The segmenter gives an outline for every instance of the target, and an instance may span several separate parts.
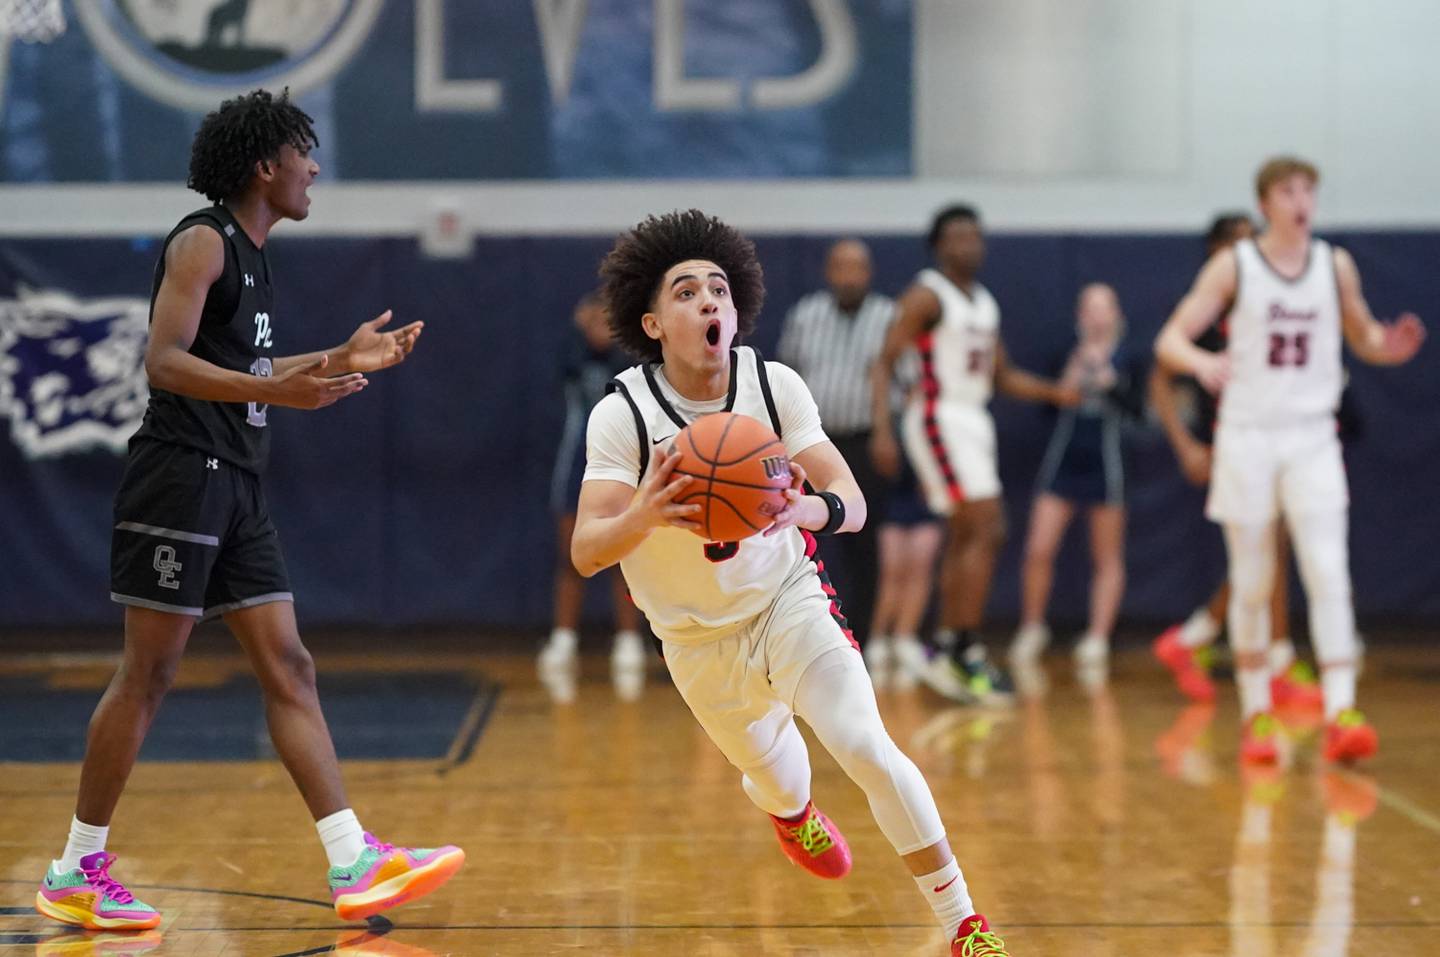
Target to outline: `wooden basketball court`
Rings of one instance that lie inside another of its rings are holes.
[[[123,880],[166,915],[159,931],[132,936],[70,933],[31,910],[36,883],[61,847],[73,805],[77,765],[33,758],[69,753],[84,736],[84,720],[36,720],[58,702],[93,702],[112,665],[103,658],[12,655],[0,671],[0,694],[31,709],[0,727],[0,743],[33,750],[0,766],[0,954],[269,956],[322,954],[427,955],[939,955],[948,953],[908,875],[874,826],[861,794],[816,745],[815,799],[845,831],[856,857],[852,876],[831,884],[812,879],[782,858],[767,823],[658,669],[633,701],[620,700],[602,657],[586,660],[572,700],[560,704],[535,677],[532,658],[517,643],[494,655],[407,647],[392,636],[384,651],[318,653],[321,672],[359,684],[417,672],[467,681],[473,693],[439,718],[427,711],[425,683],[400,685],[375,708],[343,704],[335,735],[342,752],[371,746],[400,757],[347,760],[347,779],[360,820],[387,840],[410,844],[459,843],[468,850],[468,865],[446,889],[365,928],[341,924],[327,902],[324,856],[302,805],[277,761],[264,759],[264,720],[204,695],[235,680],[244,663],[214,640],[187,659],[180,682],[186,720],[168,732],[181,759],[143,760],[118,811],[110,844]],[[1186,707],[1139,649],[1118,656],[1108,689],[1091,694],[1076,686],[1065,658],[1048,661],[1049,695],[1004,713],[949,708],[926,690],[884,691],[881,704],[894,738],[921,766],[935,791],[975,899],[1019,956],[1316,957],[1440,954],[1440,652],[1373,651],[1361,701],[1382,735],[1382,755],[1364,775],[1319,767],[1315,732],[1301,731],[1289,771],[1246,779],[1236,770],[1234,692],[1227,687],[1214,713]],[[255,755],[225,762],[185,759],[186,747],[225,722]],[[406,750],[419,737],[428,752]]]

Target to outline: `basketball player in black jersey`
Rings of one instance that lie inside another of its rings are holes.
[[[332,742],[317,700],[313,662],[299,637],[286,567],[258,479],[269,453],[268,406],[318,410],[365,388],[366,374],[398,364],[415,348],[423,323],[384,332],[390,312],[362,324],[345,344],[322,353],[282,356],[275,351],[292,333],[291,318],[277,310],[265,245],[270,230],[282,219],[302,220],[309,214],[308,188],[320,170],[309,153],[317,143],[309,117],[287,98],[261,90],[230,100],[205,118],[193,142],[188,185],[215,204],[184,217],[167,238],[154,276],[146,367],[152,393],[143,423],[130,444],[127,465],[116,499],[112,549],[112,599],[125,606],[124,658],[91,719],[72,830],[62,858],[52,863],[36,898],[41,914],[91,929],[141,929],[157,926],[161,916],[108,874],[114,857],[104,850],[112,814],[197,619],[221,616],[246,652],[262,688],[271,740],[314,817],[331,866],[328,877],[335,907],[344,920],[360,919],[435,889],[459,869],[465,854],[456,847],[420,850],[393,847],[364,832],[349,805]]]

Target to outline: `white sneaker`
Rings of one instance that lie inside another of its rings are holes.
[[[577,669],[562,664],[550,667],[540,666],[539,671],[539,680],[554,704],[570,704],[575,700],[577,692]]]
[[[1047,625],[1042,622],[1022,626],[1017,632],[1011,643],[1008,653],[1011,662],[1033,662],[1045,651],[1051,639],[1051,632]]]
[[[1011,675],[1017,694],[1023,698],[1041,698],[1049,691],[1049,681],[1044,662],[1039,656],[1031,658],[1018,658],[1011,656]]]
[[[1076,644],[1073,650],[1073,656],[1078,667],[1103,667],[1108,663],[1109,653],[1109,641],[1105,636],[1087,632]]]
[[[611,655],[612,671],[644,671],[646,664],[646,652],[643,640],[637,631],[626,631],[616,632],[614,637]]]
[[[895,656],[892,640],[889,636],[879,635],[872,635],[867,642],[863,652],[863,657],[868,671],[872,676],[889,671]]]
[[[578,641],[578,634],[570,629],[555,629],[542,647],[538,659],[538,667],[543,673],[570,668],[575,664]]]
[[[1076,644],[1073,651],[1077,681],[1083,689],[1093,692],[1104,687],[1108,679],[1109,643],[1107,637],[1087,632]]]
[[[642,668],[623,668],[615,665],[612,669],[612,685],[617,698],[624,702],[632,702],[637,700],[642,696],[646,681],[646,671]]]
[[[896,665],[896,687],[912,687],[928,665],[928,656],[923,645],[915,635],[896,636],[892,643],[891,649]]]

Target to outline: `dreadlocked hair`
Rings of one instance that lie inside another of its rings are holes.
[[[603,283],[601,294],[608,311],[608,322],[615,341],[630,353],[645,361],[661,361],[661,343],[647,335],[642,324],[642,316],[652,310],[664,274],[676,264],[690,260],[704,260],[715,263],[725,274],[737,313],[739,339],[753,332],[764,300],[763,274],[753,243],[732,227],[696,209],[651,216],[619,237],[598,270]]]
[[[288,145],[303,152],[318,145],[312,118],[291,102],[287,87],[277,98],[264,88],[223,102],[219,109],[205,116],[193,140],[187,186],[215,202],[236,197],[248,187],[257,163],[277,161],[281,146]]]

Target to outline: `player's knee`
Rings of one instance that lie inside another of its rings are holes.
[[[1274,575],[1263,572],[1252,575],[1231,575],[1231,601],[1247,609],[1254,610],[1268,605],[1272,598],[1274,587]]]
[[[998,551],[1004,544],[1008,536],[1007,525],[1003,513],[996,511],[995,513],[988,515],[980,522],[976,537],[985,546]]]
[[[1126,576],[1125,560],[1120,556],[1101,556],[1094,561],[1094,572],[1097,577],[1115,581],[1123,582]]]
[[[832,754],[851,779],[863,790],[868,791],[875,787],[888,787],[891,783],[892,752],[898,750],[886,732],[882,728],[864,733],[849,735],[839,743]]]
[[[122,668],[122,680],[129,690],[143,697],[153,705],[157,705],[174,683],[181,655],[170,655],[166,654],[127,659]]]
[[[314,695],[316,678],[313,658],[298,639],[288,642],[268,657],[259,676],[264,690],[269,697],[290,700],[304,699]]]
[[[1025,564],[1033,569],[1043,569],[1054,564],[1058,550],[1058,543],[1039,543],[1031,542],[1027,544],[1024,559]]]

